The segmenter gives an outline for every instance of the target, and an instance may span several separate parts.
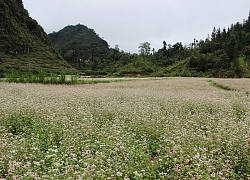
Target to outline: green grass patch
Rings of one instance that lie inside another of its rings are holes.
[[[60,74],[51,73],[49,74],[42,70],[39,70],[37,74],[30,72],[21,73],[16,71],[12,71],[11,73],[5,75],[6,79],[6,82],[25,83],[34,83],[53,84],[77,84],[78,82],[77,76],[75,75],[70,75],[70,77],[68,80],[66,77],[66,72],[62,70]]]
[[[80,78],[79,79],[77,75],[67,75],[65,71],[60,72],[59,74],[53,73],[47,73],[43,70],[39,70],[38,73],[34,73],[30,72],[21,73],[17,71],[11,71],[11,73],[7,74],[5,74],[5,78],[2,78],[2,81],[18,83],[33,83],[52,84],[92,84],[103,83],[120,82],[125,81],[138,80],[139,79],[123,78]]]
[[[208,81],[210,85],[221,89],[223,90],[230,91],[236,91],[236,89],[231,87],[220,84],[211,80]]]

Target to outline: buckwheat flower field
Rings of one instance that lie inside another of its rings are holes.
[[[0,179],[122,179],[126,180],[141,179],[250,179],[250,79],[214,79],[192,78],[165,78],[161,79],[142,79],[135,81],[131,81],[78,85],[54,85],[32,84],[0,83]],[[231,91],[210,85],[209,80],[224,86],[231,87]]]

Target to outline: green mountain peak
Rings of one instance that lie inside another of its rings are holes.
[[[49,38],[51,39],[53,45],[71,65],[76,65],[78,61],[82,60],[83,61],[89,61],[87,60],[93,61],[93,58],[101,59],[104,58],[109,49],[109,46],[107,42],[101,38],[99,36],[93,29],[91,29],[84,25],[80,24],[76,25],[70,25],[65,27],[61,30],[60,31],[49,34]]]

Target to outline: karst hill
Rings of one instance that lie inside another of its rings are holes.
[[[67,72],[73,72],[74,70],[63,58],[60,53],[53,48],[50,40],[48,36],[44,31],[42,27],[38,23],[38,22],[30,17],[28,11],[24,7],[22,0],[0,0],[0,76],[3,77],[5,73],[9,73],[11,71],[20,71],[24,72],[29,71],[34,72],[34,73],[41,69],[47,72],[51,72],[55,73],[63,70]]]

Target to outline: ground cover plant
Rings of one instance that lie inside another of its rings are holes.
[[[51,85],[23,83],[0,83],[0,179],[127,179],[250,179],[250,110],[250,97],[246,92],[250,91],[250,79],[210,79],[218,84],[236,89],[233,92],[211,86],[207,79],[197,78],[163,78],[154,80],[150,79],[143,79],[136,81],[127,81],[93,84],[69,85]]]

